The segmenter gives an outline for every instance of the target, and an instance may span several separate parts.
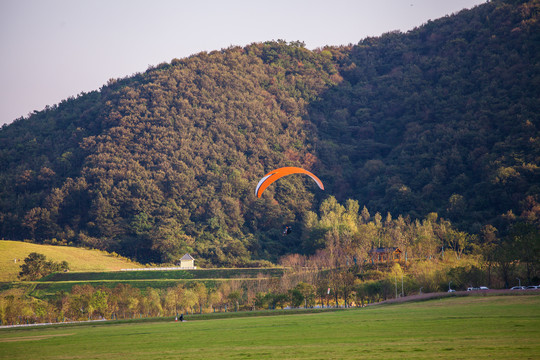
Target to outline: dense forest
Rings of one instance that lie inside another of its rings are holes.
[[[198,54],[159,65],[125,79],[112,79],[98,91],[81,94],[3,126],[0,132],[0,238],[69,244],[114,251],[142,262],[167,263],[190,251],[203,266],[255,266],[277,261],[280,256],[297,253],[312,258],[325,249],[345,250],[350,242],[359,245],[350,254],[362,258],[372,246],[409,246],[409,256],[430,256],[448,246],[457,254],[508,239],[537,239],[540,220],[540,1],[497,0],[433,21],[405,33],[393,32],[362,40],[356,45],[307,50],[302,42],[271,41]],[[322,192],[305,176],[288,176],[268,188],[260,199],[252,194],[259,179],[270,170],[282,166],[299,166],[314,172],[326,185]],[[283,237],[283,226],[292,226],[294,232]]]

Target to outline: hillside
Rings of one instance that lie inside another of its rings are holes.
[[[33,252],[44,254],[48,259],[57,262],[68,261],[71,271],[115,271],[128,268],[136,268],[141,267],[141,265],[123,258],[98,250],[90,250],[65,246],[42,245],[15,241],[0,240],[0,282],[6,282],[15,281],[20,270],[20,266],[28,255]]]
[[[538,226],[540,215],[540,103],[540,48],[539,1],[498,1],[430,22],[407,33],[390,33],[360,41],[357,45],[309,50],[300,42],[267,42],[203,53],[161,64],[127,78],[112,81],[97,91],[77,96],[0,129],[0,237],[19,240],[30,239],[39,243],[55,240],[116,252],[142,262],[170,262],[187,251],[196,254],[200,265],[259,266],[288,253],[312,253],[332,242],[328,227],[316,232],[308,221],[329,198],[344,203],[350,198],[366,208],[361,217],[356,210],[354,221],[380,223],[381,215],[409,224],[426,219],[448,218],[457,229],[479,235],[489,223],[504,237],[510,224],[525,220]],[[325,184],[325,192],[318,191],[305,177],[291,176],[270,187],[260,200],[252,195],[259,178],[278,166],[299,166],[315,172]],[[454,240],[435,236],[429,247],[434,249]],[[288,237],[280,235],[285,224],[295,229]],[[364,240],[373,246],[381,234]],[[404,240],[387,235],[389,244]]]

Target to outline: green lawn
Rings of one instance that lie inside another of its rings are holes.
[[[110,281],[98,281],[48,282],[31,282],[13,284],[12,286],[22,286],[26,285],[28,289],[27,291],[31,296],[42,299],[50,297],[61,291],[70,292],[75,285],[91,285],[96,288],[102,286],[113,288],[119,284],[128,284],[133,287],[144,291],[148,288],[160,289],[164,289],[176,286],[179,283],[187,283],[193,280],[146,280],[120,281],[112,280]],[[235,281],[233,280],[197,280],[197,282],[204,283],[206,287],[213,288],[221,281]],[[5,287],[8,288],[7,284]]]
[[[70,292],[73,286],[89,284],[95,287],[104,286],[112,288],[119,283],[129,284],[134,287],[144,290],[149,287],[158,289],[162,289],[175,286],[180,282],[184,283],[193,281],[202,282],[208,287],[212,288],[222,281],[251,280],[283,276],[283,268],[250,268],[248,269],[213,269],[179,270],[141,271],[95,272],[78,272],[56,273],[34,282],[5,284],[0,290],[5,290],[17,286],[21,287],[25,284],[32,289],[29,295],[39,298],[49,297],[60,291]]]
[[[258,276],[269,277],[279,277],[283,275],[283,268],[246,268],[242,269],[207,269],[185,270],[167,270],[145,271],[128,271],[106,272],[78,272],[56,273],[50,275],[39,281],[85,281],[114,280],[118,281],[129,280],[154,279],[158,280],[185,279],[218,279],[241,278],[257,278]]]
[[[462,297],[324,313],[266,317],[201,320],[189,319],[185,323],[169,322],[103,324],[43,328],[0,330],[0,358],[5,359],[240,359],[508,359],[540,359],[540,295],[518,296]]]

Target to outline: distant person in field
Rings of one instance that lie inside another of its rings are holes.
[[[184,321],[183,314],[181,314],[180,317],[180,321],[183,322]]]

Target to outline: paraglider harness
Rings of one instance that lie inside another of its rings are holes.
[[[292,231],[292,227],[288,226],[285,226],[284,230],[283,231],[283,235],[287,235],[291,233]]]

